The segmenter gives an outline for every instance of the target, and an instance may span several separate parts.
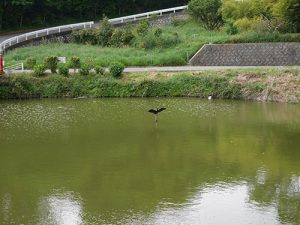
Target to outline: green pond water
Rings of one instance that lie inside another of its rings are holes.
[[[194,98],[154,99],[80,99],[13,101],[0,101],[0,224],[42,224],[74,225],[83,224],[169,224],[238,225],[249,224],[253,225],[300,224],[300,105],[216,100],[211,101]],[[164,107],[168,109],[159,115],[158,124],[154,123],[154,116],[147,112],[152,107]]]

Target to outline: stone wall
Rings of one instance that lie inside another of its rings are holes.
[[[293,42],[295,43],[259,43],[237,44],[208,44],[203,46],[193,57],[190,61],[190,65],[201,66],[285,66],[300,65],[300,43]]]

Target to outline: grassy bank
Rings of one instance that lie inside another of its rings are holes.
[[[300,68],[290,68],[286,69],[276,70],[270,69],[266,70],[241,70],[219,71],[185,72],[187,73],[138,73],[126,74],[120,79],[114,79],[107,75],[101,75],[91,74],[87,76],[81,76],[77,74],[68,77],[64,77],[60,75],[49,75],[45,77],[39,78],[34,77],[29,74],[23,74],[0,77],[0,99],[17,98],[46,98],[69,97],[75,98],[83,96],[92,97],[198,97],[207,97],[211,94],[214,98],[229,99],[242,99],[264,101],[291,102],[300,103]]]
[[[118,61],[127,66],[148,66],[185,65],[188,59],[192,57],[205,43],[244,43],[263,42],[296,41],[300,41],[300,34],[268,34],[244,33],[237,35],[229,35],[222,31],[210,31],[203,28],[197,23],[188,19],[187,21],[175,22],[173,24],[162,27],[163,35],[170,36],[174,35],[178,36],[179,42],[174,46],[156,47],[151,49],[147,49],[139,47],[123,47],[119,48],[115,47],[106,47],[78,44],[64,44],[60,43],[50,44],[43,44],[39,46],[22,48],[9,52],[5,56],[6,65],[24,62],[28,57],[33,57],[37,59],[37,63],[42,63],[44,58],[50,55],[63,56],[69,59],[73,56],[77,56],[81,58],[83,62],[94,61],[94,64],[101,66],[107,66],[113,61]],[[149,42],[153,41],[150,37],[148,41]]]

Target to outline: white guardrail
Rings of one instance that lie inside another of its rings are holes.
[[[5,50],[10,47],[26,41],[51,35],[69,31],[88,28],[92,28],[92,25],[95,23],[92,21],[90,22],[80,23],[54,27],[27,33],[10,38],[0,43],[0,53],[4,54]],[[179,6],[181,7],[177,7],[160,10],[154,11],[122,17],[117,18],[113,19],[110,19],[109,22],[114,25],[124,23],[130,22],[143,19],[147,19],[154,15],[160,15],[179,12],[184,10],[188,8],[188,6]]]
[[[91,28],[94,23],[93,21],[89,22],[81,23],[67,25],[54,27],[50,28],[27,33],[10,38],[4,41],[0,44],[0,52],[4,53],[5,50],[10,47],[26,41],[51,35],[66,32],[73,30],[75,30],[87,28]]]
[[[181,7],[177,7],[160,10],[154,11],[138,14],[133,15],[129,16],[120,17],[118,18],[110,19],[109,22],[113,24],[117,24],[129,22],[135,21],[141,19],[145,19],[149,18],[154,15],[160,15],[160,16],[164,14],[171,13],[175,13],[181,11],[182,11],[188,8],[188,6],[179,6]]]

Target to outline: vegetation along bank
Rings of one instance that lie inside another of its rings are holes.
[[[120,71],[117,66],[109,72],[97,68],[97,72],[80,73],[71,75],[51,74],[45,75],[38,77],[31,74],[17,74],[8,76],[6,75],[0,78],[0,99],[52,98],[67,97],[74,98],[86,96],[87,97],[194,97],[206,98],[210,96],[221,99],[238,99],[264,101],[270,101],[300,103],[300,68],[266,69],[262,70],[258,69],[215,71],[187,72],[167,72],[161,73],[157,72],[137,73],[124,74],[120,76]]]

